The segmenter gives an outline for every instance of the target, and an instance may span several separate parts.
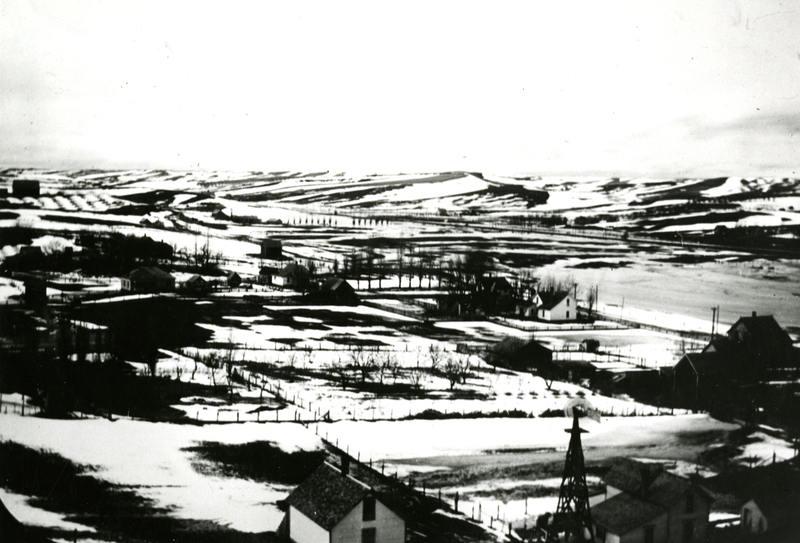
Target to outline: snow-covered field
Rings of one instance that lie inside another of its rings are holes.
[[[51,450],[75,462],[95,466],[100,469],[94,475],[110,482],[133,487],[141,496],[152,499],[157,507],[167,508],[178,518],[214,521],[240,531],[257,532],[276,529],[283,515],[274,503],[287,495],[290,488],[280,485],[270,485],[242,479],[203,475],[192,467],[192,453],[180,450],[207,441],[234,444],[263,440],[271,442],[288,452],[319,449],[322,443],[312,432],[297,424],[240,424],[205,426],[181,425],[124,420],[110,421],[105,419],[55,420],[4,414],[0,418],[0,439],[12,441],[31,447]],[[6,504],[14,515],[36,516],[17,498]]]
[[[589,219],[610,230],[620,227],[679,233],[757,225],[782,227],[800,224],[800,182],[790,179],[633,179],[513,178],[465,173],[382,175],[285,172],[59,172],[30,170],[18,175],[43,182],[41,198],[10,198],[0,226],[36,230],[32,245],[48,250],[71,247],[77,254],[76,235],[86,231],[143,235],[189,252],[201,242],[222,255],[221,267],[254,282],[263,264],[258,257],[260,239],[281,239],[285,256],[303,262],[317,258],[319,272],[331,272],[358,249],[371,248],[387,265],[382,280],[352,279],[360,294],[412,285],[431,307],[444,287],[437,279],[408,275],[425,261],[444,268],[476,247],[491,252],[500,275],[530,270],[540,277],[575,278],[583,298],[589,287],[599,286],[598,309],[608,319],[622,318],[665,328],[710,332],[711,308],[719,307],[722,332],[744,314],[774,314],[780,325],[800,331],[800,262],[796,258],[762,259],[739,250],[670,246],[638,240],[577,238],[563,232],[528,232],[510,227],[512,217],[525,219],[557,213],[570,220]],[[667,414],[624,397],[603,397],[574,384],[556,383],[550,389],[534,375],[493,370],[478,357],[455,354],[457,343],[488,345],[506,336],[534,337],[555,349],[573,349],[584,339],[599,339],[605,358],[593,358],[600,364],[634,363],[654,368],[673,365],[683,351],[700,348],[703,344],[656,332],[629,329],[573,330],[515,320],[436,322],[421,337],[422,307],[382,295],[372,300],[386,309],[411,311],[411,317],[371,307],[265,305],[263,315],[200,323],[215,344],[235,343],[237,360],[254,364],[243,374],[254,386],[235,385],[236,400],[232,404],[217,398],[187,397],[174,407],[199,421],[241,422],[237,424],[195,426],[99,419],[60,421],[0,414],[0,438],[54,451],[77,462],[99,466],[98,477],[133,488],[179,518],[213,520],[247,532],[275,530],[281,515],[274,503],[290,490],[284,486],[199,474],[185,448],[204,440],[232,444],[266,439],[287,450],[320,448],[322,436],[361,457],[384,461],[402,476],[442,465],[437,459],[544,450],[563,451],[566,446],[565,419],[537,417],[546,410],[560,410],[569,399],[585,395],[601,413],[654,416],[607,416],[600,425],[587,421],[587,458],[597,451],[648,449],[676,457],[688,436],[713,447],[719,435],[736,428],[701,415]],[[330,368],[351,356],[356,344],[367,344],[366,356],[392,356],[400,368],[381,377],[387,385],[414,386],[415,394],[381,394],[336,384]],[[226,384],[224,373],[192,360],[222,350],[201,345],[163,353],[157,372],[187,381],[196,367],[196,384]],[[501,507],[503,520],[517,522],[556,507],[554,497],[504,502],[494,499],[462,501],[462,512],[480,506],[484,517]],[[56,299],[74,296],[57,284],[82,284],[76,295],[119,291],[120,278],[87,278],[50,273],[48,295]],[[426,352],[434,344],[454,359],[471,361],[471,376],[454,386],[432,370]],[[71,530],[72,523],[27,505],[24,497],[2,491],[0,498],[24,522]],[[783,440],[757,433],[736,460],[788,458],[793,452]],[[420,414],[428,409],[450,414],[520,411],[538,418],[387,421]],[[260,288],[216,293],[203,303],[245,297],[281,297],[287,293]],[[25,285],[16,279],[1,278],[0,301],[19,301]],[[268,368],[293,366],[306,372],[293,383],[257,370],[259,363]],[[703,198],[721,207],[717,217],[689,205]],[[0,260],[16,255],[24,244],[0,246]],[[470,494],[487,488],[463,486],[446,489]],[[789,240],[797,233],[774,228],[774,236]],[[401,278],[395,270],[402,254],[407,271]],[[233,218],[256,217],[257,225],[237,223]],[[312,425],[263,423],[300,420]],[[318,423],[324,415],[337,423]]]

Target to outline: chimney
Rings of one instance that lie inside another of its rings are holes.
[[[350,459],[349,455],[343,454],[341,456],[341,472],[343,476],[345,476],[349,475],[350,465]]]
[[[756,311],[752,311],[752,316],[754,319],[757,315]]]

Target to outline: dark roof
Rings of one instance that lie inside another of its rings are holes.
[[[729,329],[729,333],[740,325],[744,326],[750,334],[753,341],[767,345],[791,345],[792,341],[787,332],[782,329],[772,315],[758,316],[742,317]]]
[[[535,340],[527,340],[514,336],[510,336],[495,344],[491,349],[491,351],[498,354],[513,354],[525,350],[530,350],[550,353],[553,351]]]
[[[204,283],[206,282],[204,278],[199,275],[192,275],[185,283],[187,284]]]
[[[268,247],[281,248],[283,243],[279,240],[269,239],[265,239],[261,241],[261,246],[264,247]]]
[[[140,267],[132,271],[127,277],[132,278],[135,276],[139,277],[148,276],[165,279],[168,278],[172,278],[172,275],[156,267],[151,267],[143,266],[145,267]]]
[[[308,269],[303,266],[296,263],[292,263],[285,266],[279,273],[280,276],[285,277],[296,275],[309,274]]]
[[[321,286],[321,289],[326,290],[335,291],[339,289],[348,290],[353,290],[352,286],[345,280],[340,278],[335,277],[331,277],[324,282]]]
[[[490,292],[504,292],[513,290],[512,286],[505,277],[483,277],[480,281],[483,290]]]
[[[718,353],[724,357],[743,362],[746,362],[748,357],[746,353],[742,351],[741,346],[726,336],[717,335],[713,337],[702,351],[704,353]]]
[[[636,498],[624,493],[620,493],[591,507],[591,513],[593,522],[610,532],[617,535],[623,535],[666,513],[665,509],[659,506]]]
[[[679,363],[685,360],[690,364],[696,374],[701,377],[714,376],[720,376],[726,374],[730,369],[729,365],[725,363],[724,359],[719,353],[713,352],[702,352],[700,353],[685,353],[683,358]]]
[[[564,291],[560,292],[554,291],[546,291],[542,292],[537,293],[542,301],[542,302],[538,308],[547,310],[551,309],[557,305],[568,296],[570,295],[570,291]]]
[[[329,531],[337,525],[347,514],[367,496],[371,494],[371,488],[349,475],[343,475],[340,470],[325,462],[291,493],[286,500],[287,504],[292,506],[304,514],[321,527]]]
[[[622,459],[613,466],[604,479],[607,484],[645,501],[667,508],[683,499],[693,488],[706,496],[709,494],[701,487],[695,484],[689,479],[667,472],[658,464],[640,462],[629,459]],[[649,480],[649,484],[644,484]]]
[[[268,266],[263,266],[265,267],[261,267],[259,271],[259,275],[275,275],[280,272],[280,269],[276,267]]]

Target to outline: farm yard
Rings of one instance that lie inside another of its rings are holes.
[[[728,469],[791,459],[794,455],[788,422],[765,403],[745,406],[734,415],[676,399],[674,368],[687,352],[698,352],[746,315],[772,315],[795,344],[800,336],[800,210],[796,180],[624,180],[518,179],[468,173],[353,177],[332,173],[201,173],[5,170],[3,178],[39,181],[40,197],[0,197],[2,371],[0,377],[0,457],[59,461],[121,503],[106,519],[87,505],[84,511],[21,484],[0,489],[0,499],[17,519],[58,541],[132,541],[147,529],[165,541],[175,532],[184,540],[257,541],[279,529],[283,500],[317,463],[345,455],[411,490],[442,499],[441,515],[474,520],[482,531],[478,540],[506,540],[510,531],[534,525],[541,514],[555,511],[567,442],[564,406],[575,399],[587,399],[602,421],[582,421],[588,484],[597,490],[609,465],[622,456],[669,463],[674,469],[714,476]],[[541,364],[519,368],[498,345],[534,345],[548,356]],[[559,291],[572,302],[565,318],[544,317],[547,293]],[[136,289],[134,270],[157,268],[150,281],[169,276],[171,287]],[[781,379],[781,401],[791,401],[793,377]],[[746,236],[758,236],[763,242],[753,248]],[[727,504],[714,514],[735,513]]]

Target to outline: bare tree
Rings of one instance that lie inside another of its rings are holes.
[[[64,244],[61,240],[57,239],[53,239],[41,247],[42,253],[47,256],[62,253],[64,250]]]
[[[409,380],[414,387],[418,389],[420,388],[423,380],[424,374],[422,370],[418,368],[411,369],[408,374]]]
[[[311,347],[309,346],[308,346],[303,349],[304,361],[306,367],[307,367],[313,364],[314,358],[314,353]]]
[[[388,375],[396,376],[399,364],[395,356],[392,352],[387,350],[378,357],[378,363],[379,381],[382,385],[387,374]]]
[[[433,371],[437,370],[439,366],[442,362],[445,356],[445,352],[437,343],[431,343],[428,349],[428,357],[430,361],[431,365],[430,366]]]
[[[211,352],[204,356],[202,361],[207,368],[212,380],[212,385],[216,387],[216,374],[221,365],[221,359],[219,355],[215,352]]]
[[[361,383],[366,382],[370,375],[376,371],[377,366],[373,353],[365,351],[364,347],[359,345],[355,349],[351,350],[349,355],[350,359],[350,363],[353,368],[361,374]]]
[[[590,314],[591,314],[597,301],[597,291],[595,286],[590,286],[588,291],[586,295],[586,302],[588,306]]]
[[[158,352],[155,350],[151,350],[147,352],[145,361],[149,375],[154,378],[157,376]]]
[[[328,365],[327,369],[336,375],[343,389],[345,389],[349,381],[350,375],[350,369],[347,363],[343,362],[341,359],[337,359],[337,361]]]
[[[222,253],[218,252],[212,251],[210,247],[210,235],[207,230],[205,237],[204,243],[200,244],[198,243],[198,239],[195,235],[194,246],[194,250],[192,254],[195,264],[202,269],[207,269],[213,264],[218,263],[222,258]]]
[[[449,382],[451,391],[457,384],[465,384],[467,379],[471,374],[471,364],[470,355],[453,354],[455,355],[446,355],[442,371],[444,376]]]

